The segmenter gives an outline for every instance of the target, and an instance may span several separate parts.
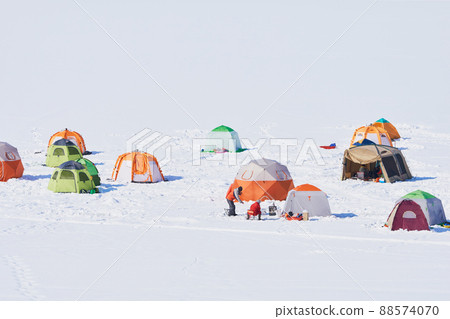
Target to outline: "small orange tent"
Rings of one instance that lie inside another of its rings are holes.
[[[400,137],[400,135],[397,130],[395,126],[384,118],[382,118],[372,124],[377,127],[379,127],[384,129],[388,132],[390,137],[392,140],[399,139]]]
[[[112,175],[112,180],[119,180],[129,182],[151,183],[164,181],[164,177],[158,163],[157,159],[153,155],[143,152],[129,152],[119,156],[116,162]]]
[[[87,154],[85,143],[83,137],[78,132],[72,131],[71,131],[66,128],[66,129],[56,133],[51,137],[49,141],[48,146],[52,145],[55,142],[61,139],[65,139],[69,140],[78,146],[78,147],[81,151],[82,154],[85,155]]]
[[[24,168],[21,159],[18,152],[16,148],[5,142],[0,142],[0,181],[4,182],[12,178],[19,178],[23,176]]]
[[[244,201],[269,200],[285,200],[289,191],[294,188],[294,184],[287,167],[273,160],[267,159],[261,159],[257,160],[254,160],[243,166],[239,170],[233,183],[232,189],[242,186],[243,190],[240,199]]]
[[[350,146],[356,142],[365,139],[369,140],[375,143],[375,144],[393,146],[391,139],[388,132],[384,129],[373,125],[365,126],[356,129],[353,135]]]

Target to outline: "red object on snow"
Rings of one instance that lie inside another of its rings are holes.
[[[252,204],[248,212],[250,214],[248,215],[256,216],[261,214],[261,210],[260,205],[258,202],[254,202],[256,203]]]
[[[333,143],[328,146],[320,146],[320,148],[327,149],[334,149],[336,148],[336,144],[334,143]]]
[[[217,153],[226,153],[229,151],[224,148],[220,148],[222,149],[215,149],[214,152]]]
[[[290,220],[290,221],[294,220],[299,221],[303,220],[303,216],[302,215],[296,216],[291,216],[287,214],[285,216],[286,220]]]

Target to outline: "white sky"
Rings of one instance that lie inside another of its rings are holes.
[[[450,93],[450,1],[378,1],[316,62],[311,65],[369,6],[373,1],[205,1],[79,1],[80,4],[171,94],[206,131],[224,123],[245,134],[264,124],[277,123],[283,133],[315,126],[344,124],[360,126],[384,117],[394,123],[426,124],[448,132]],[[0,12],[0,102],[5,131],[46,126],[53,132],[67,126],[82,131],[93,125],[100,129],[147,127],[163,131],[198,127],[195,122],[143,72],[74,1],[11,1],[2,5]],[[253,121],[309,67],[308,72],[252,127]]]

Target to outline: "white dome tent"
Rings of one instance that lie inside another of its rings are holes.
[[[205,152],[241,152],[246,150],[242,148],[238,133],[232,128],[222,125],[217,127],[208,133],[209,144],[204,147],[202,151]]]

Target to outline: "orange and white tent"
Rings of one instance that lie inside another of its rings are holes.
[[[128,182],[153,183],[156,182],[164,181],[164,177],[158,163],[157,159],[153,155],[143,152],[129,152],[119,156],[116,162],[112,175],[112,179]]]
[[[54,143],[55,142],[61,139],[66,139],[72,142],[76,145],[77,145],[81,152],[81,153],[85,155],[87,153],[85,143],[83,137],[78,132],[72,131],[71,131],[66,128],[66,129],[56,133],[50,138],[48,145],[48,147]]]
[[[285,200],[289,191],[294,188],[294,184],[287,167],[273,160],[267,159],[261,159],[257,160],[254,160],[243,166],[239,170],[233,183],[233,189],[242,186],[243,190],[240,199],[244,201],[269,200]]]
[[[371,141],[375,143],[375,144],[393,146],[391,139],[388,132],[384,129],[373,125],[365,126],[356,129],[353,135],[350,146],[351,144],[352,146],[355,142],[366,139]]]
[[[19,178],[23,176],[24,168],[20,156],[16,148],[5,142],[0,142],[0,181],[4,182],[11,178]]]
[[[388,132],[391,139],[392,140],[398,139],[401,137],[395,126],[387,120],[383,118],[380,119],[373,123],[374,126],[379,127],[384,129]]]
[[[327,196],[325,193],[315,186],[308,184],[304,184],[294,188],[290,191],[286,200],[285,206],[283,211],[286,213],[292,212],[295,215],[301,213],[305,210],[309,212],[309,216],[330,216],[331,212]]]

